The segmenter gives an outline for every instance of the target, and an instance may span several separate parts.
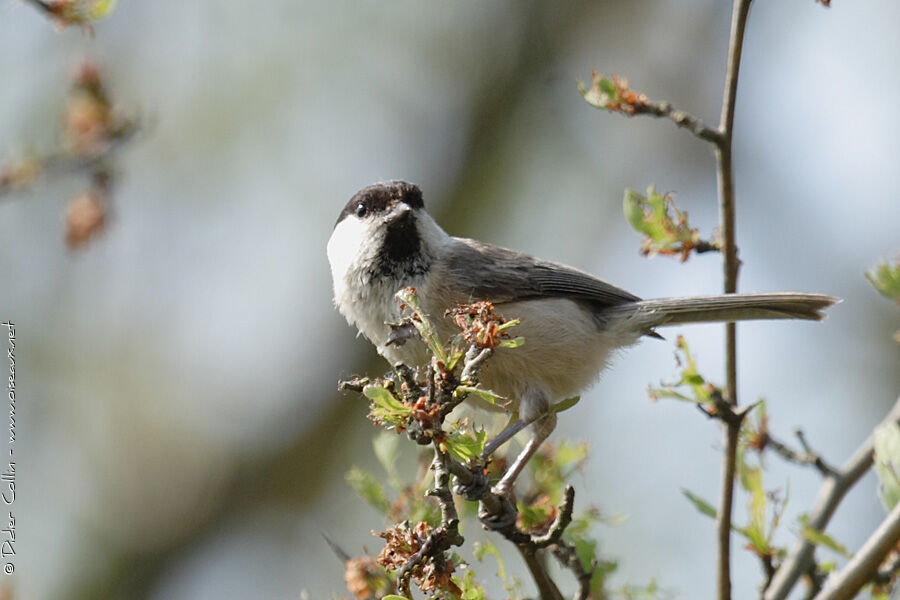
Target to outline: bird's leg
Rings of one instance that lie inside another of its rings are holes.
[[[508,441],[520,431],[530,424],[522,418],[510,421],[504,429],[494,438],[488,442],[486,444],[481,455],[482,460],[489,458],[497,449]]]
[[[510,494],[514,483],[530,459],[549,436],[555,427],[557,419],[555,413],[550,412],[550,402],[542,391],[535,389],[528,389],[522,397],[520,407],[521,419],[508,429],[515,427],[518,423],[531,424],[533,432],[533,436],[516,458],[493,489],[495,493],[506,496]],[[506,430],[499,435],[504,436]],[[520,431],[524,425],[519,427]]]
[[[549,414],[533,424],[534,432],[533,436],[506,471],[501,479],[493,488],[494,493],[501,495],[508,495],[511,493],[513,484],[524,468],[529,460],[537,451],[542,443],[547,439],[554,428],[556,423],[556,414]]]

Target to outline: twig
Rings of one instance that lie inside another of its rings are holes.
[[[435,472],[434,487],[428,491],[428,495],[437,498],[441,509],[441,524],[431,532],[418,551],[409,558],[404,566],[399,570],[397,578],[399,591],[411,599],[409,585],[414,569],[425,562],[429,558],[439,557],[452,546],[459,546],[465,541],[459,531],[459,520],[449,485],[450,475],[447,464],[450,459],[435,443],[435,456],[432,463],[432,468]]]
[[[848,600],[854,597],[861,588],[877,572],[879,565],[887,554],[895,547],[900,539],[900,503],[898,503],[887,517],[842,570],[828,579],[824,588],[815,598],[815,600]]]
[[[837,474],[837,469],[829,464],[817,453],[813,451],[808,444],[802,431],[798,429],[795,433],[804,449],[802,453],[791,448],[768,433],[765,433],[765,437],[763,441],[763,448],[770,447],[784,459],[799,465],[809,465],[814,467],[825,477],[832,476]]]
[[[895,552],[895,554],[889,562],[878,569],[878,571],[872,579],[872,582],[878,585],[888,585],[899,572],[900,574],[900,552]]]
[[[586,571],[583,566],[573,546],[566,544],[559,544],[552,548],[553,554],[562,564],[570,569],[575,575],[579,585],[578,593],[575,596],[575,600],[586,600],[590,595],[590,586],[592,575],[592,571]]]
[[[537,586],[541,600],[563,600],[563,597],[558,588],[549,576],[546,570],[537,557],[535,548],[527,546],[519,545],[517,547]]]
[[[732,151],[733,128],[737,88],[744,33],[750,6],[752,0],[734,0],[728,55],[719,131],[721,136],[716,143],[718,192],[720,209],[720,226],[722,231],[724,264],[724,293],[736,293],[739,264],[736,245]],[[730,543],[737,447],[740,426],[729,423],[725,428],[724,435],[725,454],[723,461],[719,508],[717,519],[718,556],[717,585],[719,600],[731,600],[730,555]],[[734,323],[727,323],[726,328],[726,353],[727,399],[733,406],[737,405],[736,329]]]
[[[566,485],[563,504],[558,513],[557,517],[546,535],[533,538],[534,543],[539,549],[557,543],[561,539],[562,535],[571,522],[573,513],[575,492],[571,485]]]
[[[825,478],[809,520],[810,527],[820,531],[824,531],[838,506],[847,492],[865,473],[873,465],[874,445],[874,434],[871,434],[858,448],[837,474],[831,475]],[[765,600],[785,600],[802,574],[806,572],[813,563],[814,544],[806,539],[800,539],[779,568],[763,596]],[[891,410],[881,424],[900,422],[900,397]]]
[[[722,133],[718,130],[708,126],[700,119],[684,111],[675,109],[671,103],[666,101],[656,101],[658,102],[637,103],[629,106],[629,111],[622,114],[630,115],[647,115],[662,118],[667,118],[671,120],[679,127],[684,128],[700,139],[719,145],[722,140]]]
[[[27,4],[29,4],[41,11],[49,15],[54,15],[57,13],[54,9],[49,3],[42,0],[22,0]]]

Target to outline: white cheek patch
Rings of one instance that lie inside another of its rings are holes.
[[[336,295],[338,290],[338,286],[342,286],[347,274],[361,257],[361,249],[368,235],[367,226],[354,216],[348,216],[339,223],[334,230],[327,245],[327,254],[331,269]]]

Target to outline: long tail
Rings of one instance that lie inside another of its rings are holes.
[[[623,320],[631,330],[648,330],[655,327],[691,323],[726,322],[767,319],[800,319],[822,321],[825,317],[824,310],[840,301],[837,297],[821,294],[784,292],[779,293],[737,294],[644,300],[608,308],[604,311],[612,317]]]

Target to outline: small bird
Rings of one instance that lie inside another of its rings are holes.
[[[401,310],[394,293],[408,285],[416,288],[421,307],[432,319],[441,339],[449,339],[457,330],[444,311],[459,305],[484,300],[492,302],[506,317],[520,319],[515,335],[524,337],[525,344],[515,349],[499,348],[478,374],[481,385],[509,400],[504,408],[519,418],[487,445],[486,456],[523,428],[531,426],[533,436],[494,488],[495,493],[509,494],[516,477],[556,425],[556,415],[549,410],[553,403],[576,395],[591,384],[606,367],[614,350],[635,344],[643,336],[660,337],[653,328],[688,323],[725,322],[761,319],[824,319],[823,311],[839,300],[833,296],[808,293],[733,294],[645,300],[580,270],[491,244],[448,235],[425,210],[422,192],[415,184],[393,180],[365,187],[353,196],[339,215],[326,249],[333,278],[334,301],[340,313],[393,365],[424,366],[430,361],[426,346],[417,338],[400,345],[391,342],[392,324],[401,320]]]

